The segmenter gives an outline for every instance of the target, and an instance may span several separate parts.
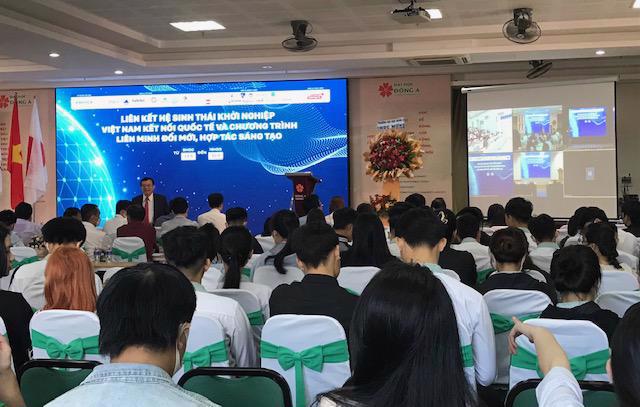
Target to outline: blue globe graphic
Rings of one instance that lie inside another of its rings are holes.
[[[57,212],[60,216],[67,207],[79,207],[86,203],[94,203],[100,208],[102,220],[109,219],[114,216],[115,196],[112,180],[107,164],[101,152],[88,131],[74,118],[72,114],[60,106],[56,104],[56,123],[57,139],[56,143],[57,173]]]

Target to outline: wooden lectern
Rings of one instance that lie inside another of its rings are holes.
[[[313,176],[311,172],[298,172],[296,173],[288,173],[284,175],[293,182],[293,209],[298,216],[304,216],[303,202],[305,198],[313,193],[316,184],[321,182],[321,180]]]

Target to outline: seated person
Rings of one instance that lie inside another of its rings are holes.
[[[47,407],[61,407],[80,406],[91,407],[116,405],[143,407],[172,406],[190,406],[194,407],[217,406],[202,396],[185,390],[173,382],[172,375],[180,369],[187,342],[191,322],[196,306],[196,297],[193,288],[187,278],[171,266],[154,263],[145,263],[121,270],[112,277],[98,299],[97,312],[101,326],[99,339],[100,353],[110,357],[110,363],[97,366],[80,385],[49,403]]]
[[[308,214],[314,209],[318,209],[322,210],[322,203],[319,197],[315,194],[311,194],[304,198],[302,206],[304,211],[305,215],[299,218],[299,222],[300,226],[306,224]]]
[[[289,210],[280,210],[271,217],[270,231],[275,243],[274,247],[260,256],[255,262],[253,266],[253,271],[262,266],[267,265],[273,265],[279,273],[286,274],[285,266],[297,267],[295,254],[288,239],[300,225],[298,218],[294,212]]]
[[[398,260],[390,252],[387,243],[383,224],[377,215],[373,213],[367,213],[358,215],[353,226],[353,246],[347,251],[341,253],[342,260],[341,267],[348,267],[371,266],[381,268],[387,263],[391,261]]]
[[[153,226],[144,220],[145,218],[145,210],[141,205],[133,204],[127,208],[127,224],[118,228],[116,233],[117,237],[138,237],[143,240],[145,247],[148,261],[152,261],[152,254],[156,251],[157,247],[156,232]]]
[[[529,223],[529,229],[537,245],[536,248],[530,251],[529,256],[532,262],[540,269],[548,273],[550,272],[550,266],[553,255],[559,247],[555,242],[557,236],[557,232],[555,222],[549,215],[543,214],[532,218]]]
[[[325,223],[326,223],[325,215],[324,215],[323,211],[319,208],[313,208],[306,216],[306,223],[316,222]]]
[[[9,285],[9,290],[15,292],[21,293],[32,308],[39,311],[45,304],[44,288],[45,282],[45,270],[49,255],[42,260],[27,264],[15,269]],[[86,237],[86,230],[82,223],[74,218],[66,217],[59,217],[48,221],[42,228],[43,240],[48,253],[52,253],[57,249],[61,247],[80,247],[83,243]]]
[[[95,312],[96,302],[96,275],[93,270],[92,264],[87,256],[81,249],[72,247],[60,247],[49,256],[45,269],[45,281],[44,285],[45,303],[43,310],[51,309],[84,311]]]
[[[544,318],[591,321],[605,332],[610,341],[619,321],[619,317],[611,311],[602,309],[594,301],[597,295],[602,276],[597,255],[588,247],[581,245],[574,245],[559,250],[554,254],[551,266],[551,275],[556,289],[559,293],[559,301],[557,305],[549,305],[539,317]]]
[[[226,212],[226,227],[235,226],[247,227],[248,221],[248,214],[246,209],[239,207],[235,207],[233,208],[229,208]],[[253,235],[252,238],[252,250],[254,255],[261,254],[264,252],[261,245]]]
[[[15,233],[14,229],[17,219],[17,217],[13,211],[8,209],[9,210],[4,210],[0,211],[0,223],[7,227],[10,233],[10,237],[12,246],[13,247],[25,246],[21,238]]]
[[[97,205],[93,204],[84,204],[81,208],[82,223],[86,230],[86,238],[83,247],[91,257],[96,249],[103,250],[107,250],[110,246],[110,241],[107,237],[105,232],[97,228],[101,221],[100,215],[100,211]]]
[[[405,202],[410,204],[414,206],[414,207],[421,208],[426,206],[426,199],[423,194],[417,193],[412,193],[405,198]]]
[[[175,216],[174,218],[163,222],[160,230],[158,233],[158,237],[161,237],[168,232],[178,227],[185,226],[193,226],[197,227],[198,223],[187,218],[189,206],[186,199],[182,197],[177,197],[172,200],[170,204],[171,211]]]
[[[401,257],[397,243],[395,232],[396,227],[399,220],[403,214],[413,208],[411,204],[404,202],[397,202],[390,208],[388,212],[389,232],[388,245],[390,253],[397,258]],[[357,211],[359,215],[361,211]],[[375,214],[375,211],[370,211]]]
[[[207,258],[211,264],[218,264],[222,262],[219,256],[219,246],[220,234],[215,226],[211,223],[206,223],[198,229],[206,236],[207,254]]]
[[[623,223],[628,227],[624,230],[630,233],[637,237],[640,237],[640,202],[628,200],[623,203],[622,207]]]
[[[334,222],[333,215],[336,210],[346,207],[344,199],[340,196],[333,196],[330,201],[329,206],[329,215],[326,216],[325,219],[328,224],[332,226],[334,225]]]
[[[540,291],[548,295],[553,303],[557,303],[557,296],[554,287],[545,282],[541,282],[529,275],[522,269],[527,253],[527,242],[525,234],[520,228],[509,227],[497,231],[492,235],[489,247],[493,265],[495,266],[496,271],[489,276],[486,281],[478,287],[478,291],[483,294],[495,289],[534,290]]]
[[[633,272],[632,268],[626,264],[618,262],[618,258],[619,254],[617,250],[616,231],[616,227],[608,222],[597,222],[587,225],[584,237],[587,245],[595,252],[598,258],[602,272],[611,271],[622,271]]]
[[[476,382],[483,386],[487,386],[494,381],[496,370],[496,364],[494,334],[493,327],[486,303],[479,293],[466,285],[443,273],[438,263],[440,253],[446,244],[446,227],[429,211],[416,208],[408,211],[402,215],[396,226],[396,235],[402,259],[405,263],[414,263],[429,268],[435,276],[439,278],[445,287],[452,301],[459,329],[459,336],[464,331],[469,338],[460,338],[470,342],[460,344],[465,346],[472,345],[474,364],[474,377],[468,377],[470,385],[475,387]]]
[[[75,218],[80,221],[82,221],[82,218],[80,209],[76,207],[69,207],[64,210],[62,217],[70,217]]]
[[[112,239],[116,237],[117,233],[117,229],[122,226],[127,224],[127,208],[131,205],[131,201],[127,200],[119,200],[116,204],[116,212],[113,218],[106,222],[103,231]]]
[[[455,214],[451,210],[445,209],[436,212],[436,215],[446,227],[446,235],[447,243],[439,256],[438,265],[445,269],[452,270],[458,274],[461,282],[471,287],[475,287],[477,282],[477,270],[475,260],[472,254],[466,251],[453,249],[450,244],[457,226]]]
[[[469,214],[464,214],[456,219],[456,233],[461,244],[452,245],[453,249],[471,253],[475,261],[477,272],[483,272],[492,269],[489,252],[489,248],[479,243],[480,235],[480,221],[476,216]]]
[[[508,201],[505,207],[505,219],[507,226],[521,229],[525,235],[528,245],[528,250],[530,251],[536,248],[536,244],[528,228],[528,224],[531,218],[533,210],[533,204],[529,201],[521,197],[515,197]]]
[[[207,238],[196,226],[181,226],[163,235],[162,242],[167,263],[175,267],[185,275],[191,282],[196,292],[197,300],[197,311],[206,313],[219,321],[224,329],[231,354],[230,364],[241,367],[257,367],[257,358],[252,335],[246,314],[236,301],[207,292],[201,284],[204,273],[210,267],[210,262],[207,256]]]
[[[294,282],[289,285],[285,284],[279,286],[274,289],[269,302],[271,315],[288,314],[317,315],[326,315],[334,318],[343,326],[345,333],[349,336],[349,326],[358,297],[338,285],[337,277],[340,271],[340,254],[337,236],[332,227],[325,223],[309,223],[295,231],[292,239],[293,249],[297,255],[297,263],[299,268],[303,270],[305,276],[301,282]]]
[[[16,222],[13,230],[21,239],[24,245],[28,245],[34,237],[42,235],[41,227],[39,224],[32,222],[33,212],[33,208],[29,203],[21,202],[15,208]]]
[[[211,210],[202,214],[197,217],[197,221],[200,226],[210,223],[214,225],[220,234],[226,227],[227,222],[225,214],[222,211],[224,207],[224,196],[220,193],[215,193],[209,194],[208,199],[208,203]]]
[[[336,210],[333,214],[333,226],[334,230],[338,236],[340,251],[345,253],[351,247],[351,243],[353,239],[353,225],[358,215],[354,209],[345,207]]]
[[[487,211],[487,226],[495,230],[498,230],[502,228],[506,227],[505,212],[504,208],[501,204],[495,203],[490,205]]]
[[[433,199],[430,206],[435,211],[440,211],[447,210],[447,205],[445,200],[441,197],[438,197]]]

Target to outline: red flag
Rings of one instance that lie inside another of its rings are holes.
[[[17,94],[15,94],[12,115],[8,155],[8,170],[10,173],[11,208],[15,208],[19,203],[24,201],[23,166],[22,148],[21,143],[18,110],[18,105]]]

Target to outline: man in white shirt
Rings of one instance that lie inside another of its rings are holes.
[[[160,237],[172,230],[182,226],[193,226],[197,227],[198,223],[187,218],[188,210],[188,203],[185,198],[181,197],[177,197],[171,201],[170,206],[172,211],[175,215],[173,219],[164,221],[158,234],[159,238]]]
[[[47,256],[43,260],[21,266],[15,270],[10,282],[9,289],[11,291],[21,293],[32,308],[38,310],[42,308],[45,304],[44,291],[44,283],[45,279],[44,272],[47,262]],[[52,219],[43,226],[42,230],[44,242],[48,252],[51,253],[60,247],[79,247],[84,241],[86,237],[86,231],[81,222],[74,218],[69,218],[62,217]]]
[[[508,201],[505,207],[505,218],[507,226],[520,228],[524,232],[529,244],[529,251],[534,250],[537,246],[535,241],[528,228],[528,223],[531,218],[533,211],[533,204],[529,201],[521,197],[515,197]]]
[[[211,210],[198,216],[197,223],[201,226],[207,223],[212,223],[221,234],[226,227],[226,216],[222,212],[224,204],[224,196],[220,193],[213,193],[208,196],[208,203]]]
[[[395,233],[402,260],[408,263],[420,264],[434,271],[434,275],[440,279],[447,290],[452,301],[457,321],[462,348],[471,345],[473,356],[473,361],[465,361],[465,368],[470,385],[475,388],[476,382],[483,386],[487,386],[495,380],[496,366],[494,332],[488,308],[481,294],[471,288],[440,272],[438,265],[439,255],[446,245],[446,227],[431,213],[423,209],[416,208],[410,210],[403,214],[396,224]]]
[[[557,236],[557,231],[555,221],[548,215],[542,214],[531,219],[529,223],[529,229],[537,244],[536,249],[532,250],[529,255],[533,263],[542,270],[548,273],[550,272],[550,266],[554,253],[560,248],[555,242]]]
[[[89,253],[90,257],[96,249],[103,250],[107,250],[109,247],[109,243],[105,232],[97,228],[97,226],[100,222],[100,211],[97,205],[93,204],[84,204],[81,208],[82,223],[86,230],[86,239],[83,248]]]
[[[189,226],[183,226],[168,232],[163,238],[163,245],[164,253],[168,263],[182,272],[192,283],[196,292],[197,300],[196,311],[206,313],[219,321],[223,327],[231,355],[230,362],[232,366],[247,367],[256,367],[258,363],[257,353],[248,319],[245,312],[236,301],[207,292],[201,284],[204,273],[210,266],[211,262],[207,257],[207,240],[205,235],[195,227]]]
[[[41,230],[41,226],[31,221],[33,213],[33,209],[31,205],[25,202],[21,202],[15,207],[15,212],[17,219],[14,228],[14,232],[18,235],[25,245],[29,244],[33,238],[42,234]]]
[[[103,230],[109,238],[115,239],[117,233],[117,229],[122,226],[127,224],[127,208],[131,205],[131,201],[127,200],[121,200],[116,203],[116,213],[114,217],[105,223]]]
[[[451,245],[451,248],[461,251],[466,251],[472,254],[476,264],[476,269],[478,273],[483,273],[492,268],[488,245],[487,247],[479,243],[480,235],[480,222],[478,218],[470,213],[466,213],[456,219],[456,233],[462,243],[455,245]]]

